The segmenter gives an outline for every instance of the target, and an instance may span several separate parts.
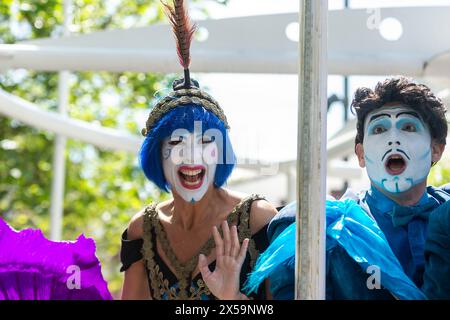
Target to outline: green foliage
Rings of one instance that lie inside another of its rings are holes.
[[[432,169],[429,176],[429,184],[436,186],[440,186],[446,184],[450,182],[450,155],[448,151],[447,152],[444,156]]]
[[[66,149],[66,180],[64,204],[63,239],[74,240],[82,233],[96,241],[97,251],[110,291],[118,298],[123,276],[119,272],[120,235],[127,225],[132,215],[139,211],[145,204],[165,198],[145,179],[134,154],[101,150],[81,142],[69,140]],[[0,116],[0,215],[17,229],[32,227],[41,229],[49,237],[49,220],[54,134],[25,126],[17,121]],[[74,118],[98,123],[104,126],[122,129],[138,135],[145,122],[155,91],[168,83],[161,75],[141,73],[76,72],[71,74],[68,114]],[[148,25],[163,20],[163,13],[158,1],[134,0],[101,1],[91,0],[74,0],[73,22],[73,33],[84,33],[113,28],[125,28]],[[14,43],[21,40],[62,35],[62,0],[1,0],[0,5],[0,43]],[[0,74],[0,88],[34,103],[47,110],[55,110],[57,106],[57,94],[58,74],[53,72],[40,72],[17,70]]]

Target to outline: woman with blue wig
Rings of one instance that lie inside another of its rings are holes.
[[[196,27],[191,25],[182,0],[174,0],[173,8],[164,3],[178,42],[178,54],[184,70],[184,78],[173,82],[173,92],[158,102],[151,112],[142,133],[145,137],[140,152],[140,162],[145,175],[163,191],[170,192],[173,197],[164,202],[150,204],[134,216],[122,237],[121,259],[125,276],[122,294],[122,299],[248,299],[241,292],[241,288],[253,266],[260,251],[264,251],[268,244],[266,233],[268,223],[276,213],[276,209],[259,195],[244,195],[223,188],[235,165],[236,160],[228,134],[229,127],[225,114],[217,102],[208,94],[200,89],[198,83],[190,78],[188,66],[190,61],[189,46]],[[264,285],[250,298],[263,299],[269,295]]]

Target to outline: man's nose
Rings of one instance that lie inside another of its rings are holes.
[[[396,145],[401,145],[400,141],[394,141],[396,142],[389,141],[388,144],[389,146]]]

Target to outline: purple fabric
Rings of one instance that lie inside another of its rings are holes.
[[[26,229],[19,232],[10,227],[7,223],[0,218],[0,300],[111,300],[112,298],[101,272],[101,265],[95,254],[96,249],[94,240],[80,235],[76,241],[66,241],[58,242],[47,240],[40,229]],[[79,288],[75,285],[79,283]]]

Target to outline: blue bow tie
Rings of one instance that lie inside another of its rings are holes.
[[[407,225],[409,222],[415,218],[420,218],[424,220],[428,220],[429,215],[431,211],[439,206],[438,202],[431,198],[426,203],[422,205],[412,206],[402,206],[398,205],[394,206],[392,214],[392,220],[395,227]]]

